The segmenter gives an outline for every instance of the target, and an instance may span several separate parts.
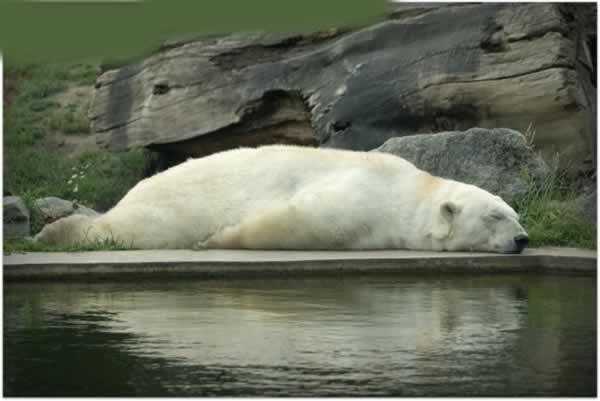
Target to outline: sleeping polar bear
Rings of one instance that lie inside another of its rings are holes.
[[[35,237],[36,241],[62,245],[113,238],[140,249],[182,248],[317,249],[401,249],[448,251],[485,251],[505,253],[520,253],[527,244],[528,238],[514,210],[501,199],[475,186],[433,176],[401,158],[391,154],[273,145],[254,149],[242,148],[188,161],[140,182],[112,209],[99,217],[76,215],[64,218],[48,225]]]

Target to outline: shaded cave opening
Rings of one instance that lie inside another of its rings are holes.
[[[190,139],[172,143],[151,145],[147,147],[153,155],[148,168],[148,174],[165,170],[189,159],[203,157],[215,153],[242,147],[257,147],[265,145],[279,144],[315,147],[319,146],[319,141],[311,121],[311,111],[306,98],[300,91],[276,89],[264,92],[260,97],[243,105],[237,112],[240,117],[240,121],[211,132],[202,134]]]

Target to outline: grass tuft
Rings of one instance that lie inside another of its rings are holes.
[[[577,193],[570,181],[565,169],[559,169],[559,158],[558,153],[549,164],[549,169],[546,175],[539,180],[529,179],[529,189],[527,193],[513,201],[514,208],[521,216],[521,222],[529,234],[531,247],[552,246],[563,246],[596,249],[596,227],[592,222],[585,220],[581,212],[581,208],[577,203]]]
[[[53,113],[48,120],[48,127],[53,130],[62,132],[67,135],[78,134],[76,135],[88,134],[90,131],[89,121],[86,115],[80,110],[74,110],[66,107],[65,109],[59,110]]]
[[[4,254],[32,252],[74,252],[97,251],[105,251],[128,250],[135,249],[130,245],[112,238],[108,238],[91,242],[80,243],[67,246],[53,246],[41,243],[35,242],[30,239],[4,239]]]

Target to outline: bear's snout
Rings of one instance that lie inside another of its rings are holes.
[[[516,248],[515,251],[516,253],[520,253],[522,252],[524,248],[528,246],[529,240],[528,236],[525,234],[520,234],[516,236],[515,235],[514,240]]]

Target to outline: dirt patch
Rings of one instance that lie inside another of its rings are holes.
[[[57,124],[47,136],[46,144],[62,152],[66,153],[66,157],[74,158],[86,152],[99,150],[96,140],[96,136],[89,132],[89,126],[88,113],[94,93],[94,86],[73,86],[51,97],[51,100],[58,104],[58,109],[53,111],[54,115],[50,117],[59,120],[65,116],[65,113],[75,116],[82,122],[80,131],[78,133],[77,126],[70,132],[65,132],[64,128],[60,126],[60,120]]]
[[[85,109],[86,115],[89,108],[94,92],[94,86],[75,86],[67,89],[52,96],[52,100],[58,102],[61,106],[66,107],[72,105],[77,105]]]
[[[10,106],[12,100],[17,93],[17,80],[13,78],[5,76],[4,79],[3,97],[4,107],[6,108]]]
[[[6,116],[6,111],[13,99],[17,96],[20,83],[24,80],[28,79],[28,75],[26,70],[19,70],[16,72],[7,71],[5,64],[3,80],[3,96],[4,112]]]

